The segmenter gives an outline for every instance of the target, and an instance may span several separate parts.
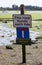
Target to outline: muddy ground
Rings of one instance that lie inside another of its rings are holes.
[[[36,42],[38,44],[32,44],[31,46],[27,45],[26,46],[26,63],[23,64],[22,61],[22,45],[17,45],[13,44],[10,46],[14,49],[6,49],[6,46],[0,46],[0,65],[42,65],[42,40],[40,40]]]

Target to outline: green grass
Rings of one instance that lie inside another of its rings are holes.
[[[7,23],[0,22],[1,24],[5,24],[3,25],[9,28],[13,29],[17,28],[13,26],[13,21],[10,21]]]
[[[37,39],[42,39],[42,35],[41,35],[37,37],[35,38]]]
[[[12,15],[15,14],[20,14],[20,12],[18,11],[8,11],[6,14],[4,11],[4,14],[1,10],[0,13],[0,20],[2,18],[7,19],[12,18]],[[32,16],[32,20],[37,20],[42,19],[42,13],[37,13],[39,12],[35,13],[36,12],[33,13],[29,11],[25,11],[25,14],[30,14]]]
[[[2,14],[1,13],[0,18],[12,18],[12,14]]]
[[[30,30],[37,31],[42,31],[42,28],[39,28],[40,27],[42,26],[42,14],[41,10],[39,14],[37,10],[37,12],[35,11],[31,12],[33,11],[29,12],[31,11],[25,11],[25,14],[30,14],[32,16],[32,20],[37,20],[39,22],[33,22],[32,24],[32,28],[30,28]],[[8,21],[11,20],[12,20],[12,15],[15,14],[20,14],[20,12],[18,11],[10,11],[6,12],[0,11],[0,21],[1,19],[3,23],[6,19],[8,22],[7,24],[4,24],[8,27],[13,29],[14,28],[13,25],[13,21],[11,22]],[[37,27],[38,27],[38,28],[37,28]]]
[[[34,28],[34,26],[38,26],[42,25],[42,21],[36,21],[38,22],[33,22],[32,24]]]
[[[42,30],[42,21],[36,21],[38,22],[33,22],[32,24],[32,28],[30,28],[30,30],[37,31],[41,32]]]
[[[19,14],[19,12],[17,11],[7,11],[9,12],[6,11],[2,12],[4,11],[0,11],[0,18],[12,18],[12,15],[15,14]]]
[[[42,14],[40,13],[38,14],[31,14],[32,18],[32,20],[37,20],[42,19]]]
[[[33,22],[32,24],[32,28],[30,28],[30,30],[35,31],[37,31],[42,32],[42,21],[37,21],[39,22]],[[11,21],[6,24],[5,22],[5,26],[9,27],[10,28],[14,29],[16,27],[13,27],[13,21]]]
[[[30,14],[32,16],[32,20],[37,20],[42,19],[42,15],[42,11],[28,11],[26,12],[25,10],[25,14]],[[37,13],[40,12],[41,12],[41,13]]]

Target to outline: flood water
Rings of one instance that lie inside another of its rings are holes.
[[[11,45],[12,44],[11,40],[12,41],[16,42],[16,29],[13,30],[4,26],[5,25],[0,24],[0,46],[5,45]],[[30,31],[30,37],[32,40],[36,40],[34,39],[40,34],[42,34],[42,33],[38,32]]]

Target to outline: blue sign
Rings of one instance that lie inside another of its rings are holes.
[[[23,26],[24,30],[21,30],[22,27],[16,27],[17,37],[19,39],[23,39],[21,38],[28,39],[29,39],[30,35],[29,37],[29,28],[28,27],[24,27]]]

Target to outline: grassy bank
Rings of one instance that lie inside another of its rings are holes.
[[[25,11],[25,14],[30,14],[32,16],[32,20],[34,21],[38,21],[39,22],[32,22],[32,28],[30,28],[30,30],[37,31],[42,31],[42,11]],[[13,28],[13,22],[12,15],[15,14],[20,14],[20,11],[0,11],[0,22],[4,22],[7,21],[7,24],[4,25],[8,26],[6,27]]]
[[[3,11],[5,12],[1,11],[0,12],[0,20],[3,20],[1,19],[6,20],[12,20],[12,15],[15,14],[20,14],[20,11]],[[29,12],[31,11],[25,11],[25,14],[31,14],[32,18],[32,20],[42,20],[42,15],[42,11],[36,11],[38,12],[34,11]],[[37,13],[40,12],[41,12],[41,13]]]
[[[32,28],[30,28],[30,30],[42,32],[42,21],[36,21],[32,23]]]

